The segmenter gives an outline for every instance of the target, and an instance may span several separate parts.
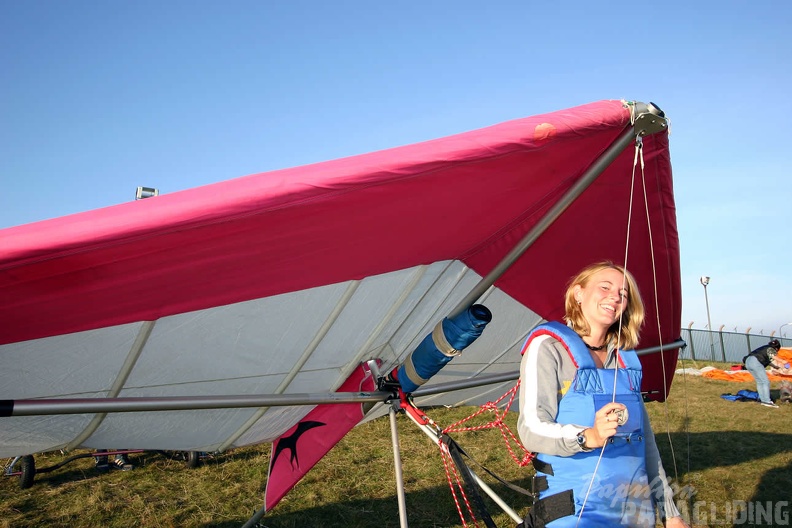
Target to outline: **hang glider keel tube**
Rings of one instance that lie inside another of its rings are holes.
[[[393,397],[392,392],[382,391],[373,392],[339,393],[305,393],[266,395],[244,395],[177,397],[158,397],[53,399],[0,400],[0,417],[117,412],[129,412],[243,408],[271,406],[311,405],[339,403],[385,402]],[[500,374],[478,377],[466,380],[438,384],[415,391],[412,396],[418,397],[517,380],[520,372],[515,371]],[[645,349],[636,352],[642,355],[668,350],[680,349],[686,347],[686,342],[681,339],[669,344]]]

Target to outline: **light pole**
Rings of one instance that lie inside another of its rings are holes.
[[[712,328],[710,316],[710,312],[708,300],[707,290],[707,286],[710,281],[710,276],[703,276],[699,279],[704,288],[706,308],[707,313],[708,327],[709,336],[711,348],[711,357],[713,361],[715,359],[714,346],[714,342],[712,334]]]
[[[779,329],[779,337],[783,337],[782,332],[781,334],[781,330],[784,326],[791,325],[792,325],[792,322],[788,322],[781,325]]]

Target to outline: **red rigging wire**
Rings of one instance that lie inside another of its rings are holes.
[[[510,456],[518,466],[523,467],[529,464],[534,459],[535,455],[526,449],[504,421],[517,395],[521,380],[517,380],[514,386],[494,402],[488,402],[481,406],[475,413],[452,424],[442,429],[420,409],[416,406],[404,392],[399,391],[400,407],[418,424],[433,426],[439,432],[437,441],[451,493],[463,526],[468,527],[465,510],[474,526],[479,527],[474,510],[465,491],[463,481],[454,463],[446,440],[447,434],[453,432],[478,431],[497,428],[500,432]],[[485,424],[474,426],[461,426],[486,412],[494,413],[494,418]],[[508,401],[503,409],[499,409],[499,404],[508,397]],[[523,453],[522,457],[516,456],[514,446]]]

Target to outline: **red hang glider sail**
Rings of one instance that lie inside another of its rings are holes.
[[[322,163],[242,177],[220,183],[0,231],[0,400],[63,398],[176,397],[189,395],[270,394],[335,391],[364,360],[380,358],[385,369],[399,365],[424,337],[531,230],[601,154],[630,127],[634,106],[618,101],[603,101],[421,143]],[[556,219],[484,296],[494,318],[483,336],[437,376],[437,382],[517,370],[520,342],[535,323],[562,316],[565,281],[584,265],[603,258],[623,263],[629,239],[628,266],[640,284],[648,312],[640,348],[673,342],[680,334],[679,254],[667,131],[643,137],[644,170],[647,210],[639,184],[634,187],[639,199],[627,233],[634,151],[628,148]],[[14,456],[59,448],[112,447],[214,451],[276,439],[303,418],[310,408],[296,406],[255,409],[226,409],[44,416],[0,417],[0,456]],[[643,356],[645,389],[662,400],[672,379],[676,352]],[[454,403],[484,395],[481,391],[433,397],[435,402]]]
[[[348,403],[346,404],[325,404],[319,405],[273,443],[269,471],[265,493],[265,508],[270,511],[318,461],[326,454],[355,426],[365,417],[364,404]],[[376,384],[372,374],[361,365],[339,388],[337,392],[370,392],[376,390]]]

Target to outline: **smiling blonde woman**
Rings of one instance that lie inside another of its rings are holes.
[[[633,349],[637,344],[644,317],[644,307],[634,278],[621,267],[610,262],[600,262],[587,267],[570,280],[565,296],[565,323],[549,322],[535,328],[524,343],[521,369],[519,435],[526,448],[536,453],[535,489],[539,491],[539,499],[524,522],[523,527],[623,526],[655,527],[656,509],[667,528],[688,527],[681,518],[663,468],[640,391],[642,367]]]

